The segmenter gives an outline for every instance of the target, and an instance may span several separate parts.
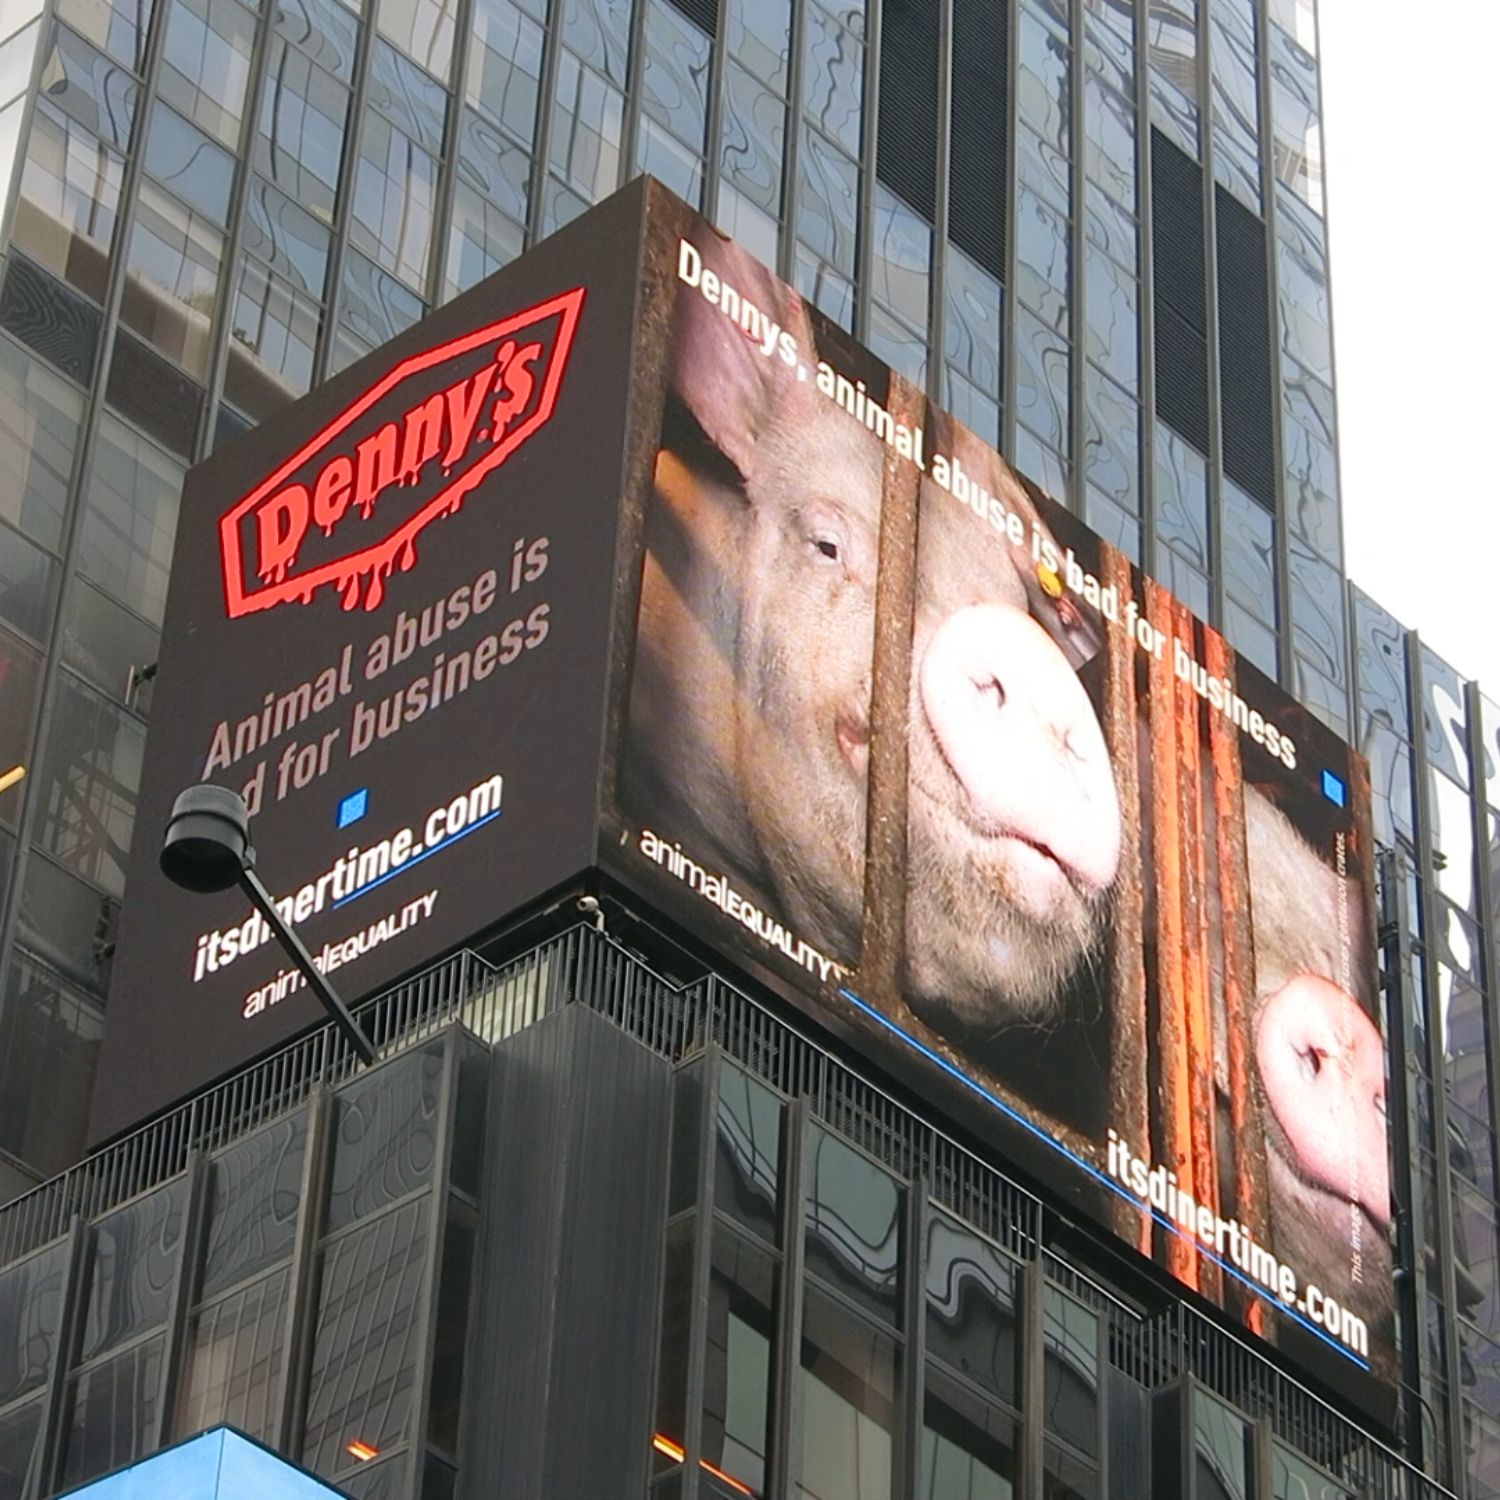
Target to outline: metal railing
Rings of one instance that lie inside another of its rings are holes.
[[[497,966],[470,951],[460,952],[354,1009],[381,1055],[389,1058],[456,1022],[490,1044],[515,1033],[570,1003],[586,1004],[666,1059],[679,1062],[714,1041],[732,1059],[785,1095],[806,1100],[812,1113],[905,1177],[925,1179],[930,1196],[1020,1256],[1045,1256],[1056,1279],[1094,1306],[1106,1324],[1110,1363],[1150,1390],[1189,1373],[1370,1500],[1435,1500],[1452,1495],[1247,1344],[1177,1298],[1140,1313],[1046,1246],[1048,1212],[1035,1196],[850,1067],[797,1027],[716,973],[679,986],[591,925],[579,925]],[[0,1266],[65,1233],[75,1215],[92,1219],[183,1170],[193,1151],[212,1151],[303,1102],[316,1087],[338,1085],[361,1066],[332,1025],[325,1025],[226,1079],[0,1209]]]

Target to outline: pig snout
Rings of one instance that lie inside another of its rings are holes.
[[[1352,997],[1326,978],[1300,973],[1267,1000],[1256,1028],[1256,1057],[1267,1099],[1303,1174],[1347,1202],[1359,1204],[1376,1224],[1387,1227],[1391,1217],[1382,1042],[1373,1023]]]
[[[958,609],[936,629],[922,658],[918,687],[920,700],[939,751],[958,787],[962,816],[974,833],[994,844],[993,857],[1009,878],[1011,901],[1035,917],[1045,917],[1076,896],[1095,897],[1107,890],[1116,876],[1121,848],[1120,816],[1112,766],[1092,704],[1062,652],[1023,608],[992,602]]]

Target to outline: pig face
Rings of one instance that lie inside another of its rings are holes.
[[[909,880],[907,915],[907,990],[914,1009],[939,1030],[985,1035],[1016,1019],[1041,1019],[1056,1011],[1067,981],[1100,941],[1121,847],[1120,814],[1112,766],[1098,718],[1067,654],[1066,627],[1052,616],[1053,634],[1039,623],[1024,571],[1027,553],[998,536],[950,496],[929,483],[923,490],[910,709]],[[972,465],[1011,507],[1025,504],[1021,491],[999,466],[976,451]]]
[[[869,722],[882,458],[877,444],[829,404],[793,400],[781,409],[762,437],[746,488],[749,505],[742,557],[736,702],[736,764],[745,806],[772,883],[793,926],[836,951],[855,953],[862,905]]]
[[[1341,984],[1340,932],[1356,947],[1362,942],[1360,911],[1346,882],[1327,866],[1265,795],[1248,788],[1245,803],[1256,987],[1252,1032],[1256,1098],[1265,1129],[1271,1218],[1279,1256],[1309,1282],[1337,1290],[1341,1303],[1369,1323],[1373,1341],[1392,1315],[1390,1228],[1392,1213],[1386,1120],[1385,1051],[1375,1022]],[[1363,1269],[1352,1272],[1356,1249]]]
[[[805,940],[837,960],[857,962],[863,900],[866,784],[883,444],[819,394],[811,377],[812,335],[800,302],[741,251],[722,243],[680,263],[672,400],[647,523],[647,549],[631,709],[632,745],[624,792],[639,814],[692,834],[695,857],[709,860]]]

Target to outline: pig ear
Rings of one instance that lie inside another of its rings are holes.
[[[755,446],[781,403],[788,399],[789,372],[774,348],[768,357],[753,330],[771,323],[793,335],[800,349],[808,350],[810,329],[802,301],[734,242],[706,235],[688,251],[680,251],[673,386],[709,438],[746,478],[752,470]]]

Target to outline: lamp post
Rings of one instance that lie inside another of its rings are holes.
[[[237,885],[249,898],[360,1059],[367,1065],[375,1060],[374,1047],[355,1018],[312,959],[311,955],[275,906],[271,896],[255,872],[255,853],[249,842],[249,812],[241,795],[229,789],[202,783],[185,789],[176,799],[166,827],[159,862],[163,874],[178,887],[197,893],[219,892]]]

